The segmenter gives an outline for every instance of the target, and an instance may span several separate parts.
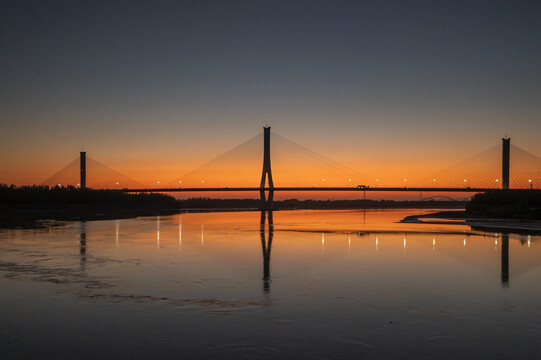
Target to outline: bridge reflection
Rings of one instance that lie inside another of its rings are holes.
[[[501,277],[502,285],[507,286],[509,282],[509,235],[507,232],[506,234],[502,234],[501,257]]]
[[[262,263],[263,267],[262,278],[262,289],[265,294],[269,294],[271,290],[271,256],[272,244],[274,236],[273,210],[260,210],[260,227],[259,231],[262,253]],[[510,235],[507,231],[493,234],[495,241],[496,247],[500,241],[501,254],[500,259],[500,266],[501,270],[500,275],[502,286],[507,287],[510,281],[510,262],[509,258],[510,246],[509,241]],[[81,221],[79,225],[79,247],[80,267],[81,271],[85,271],[87,263],[87,234],[88,230],[86,221]],[[162,217],[156,216],[156,241],[159,250],[160,248],[160,237]],[[116,220],[114,224],[114,236],[115,246],[118,250],[119,242],[119,235],[120,221]],[[178,230],[178,247],[181,248],[182,244],[182,217],[179,217]],[[381,233],[375,232],[375,247],[377,251],[381,243]],[[204,225],[200,224],[200,244],[204,245]],[[402,239],[402,245],[405,253],[407,241],[407,231],[401,235]],[[351,252],[352,244],[350,233],[347,233],[347,249]],[[363,236],[367,240],[371,232],[358,232],[357,236]],[[436,251],[436,238],[431,238],[431,245],[432,251]],[[520,240],[530,248],[531,236],[527,235],[527,240]],[[325,245],[324,233],[322,235],[322,244]],[[464,238],[464,246],[466,246],[466,238]]]
[[[86,221],[81,221],[80,224],[79,244],[80,264],[81,271],[84,271],[86,267],[87,255],[86,257],[87,245],[87,225]]]
[[[274,228],[273,227],[273,214],[272,210],[270,211],[261,210],[260,227],[260,236],[262,248],[263,260],[263,290],[266,294],[270,293],[270,284],[271,280],[270,275],[270,265],[271,249],[273,237]],[[267,217],[268,227],[265,225]]]

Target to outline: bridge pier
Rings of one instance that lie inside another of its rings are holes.
[[[271,210],[272,206],[274,191],[274,186],[272,176],[270,157],[270,127],[264,127],[264,146],[263,167],[261,180],[260,184],[260,188],[261,210]],[[265,198],[265,186],[268,179],[268,199]]]
[[[273,208],[273,200],[274,190],[269,190],[268,193],[268,197],[266,197],[265,192],[265,190],[260,190],[261,210],[267,210],[271,211]]]

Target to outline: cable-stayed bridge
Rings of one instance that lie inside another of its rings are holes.
[[[529,188],[541,185],[541,158],[510,144],[510,139],[501,139],[503,143],[445,169],[436,172],[417,181],[408,182],[404,179],[404,186],[386,187],[380,186],[380,179],[372,178],[338,163],[270,131],[270,127],[266,127],[263,132],[191,171],[167,183],[159,184],[155,187],[149,188],[87,156],[85,151],[81,151],[80,158],[75,160],[43,182],[42,185],[87,187],[97,189],[115,189],[126,192],[259,192],[262,200],[272,201],[274,192],[359,191],[471,192],[480,192],[492,189]]]

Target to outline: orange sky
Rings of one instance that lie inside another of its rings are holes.
[[[0,63],[0,182],[10,184],[39,184],[78,157],[79,150],[85,147],[90,157],[147,186],[172,181],[261,132],[266,123],[277,134],[381,182],[381,186],[402,186],[404,177],[413,182],[499,144],[503,136],[510,136],[513,144],[541,157],[541,95],[539,85],[541,81],[538,13],[533,3],[518,2],[491,4],[491,13],[477,3],[436,2],[418,5],[353,2],[336,4],[332,2],[300,3],[261,3],[235,6],[178,2],[171,9],[134,3],[128,13],[123,4],[109,3],[106,10],[94,3],[60,7],[15,1],[7,3],[0,14],[2,57]]]

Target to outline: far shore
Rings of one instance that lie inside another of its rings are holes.
[[[133,218],[144,216],[163,216],[189,212],[223,212],[246,211],[261,211],[258,200],[249,199],[245,200],[211,199],[190,199],[183,205],[198,205],[196,206],[185,206],[170,208],[161,206],[132,208],[110,206],[106,204],[102,206],[94,204],[70,204],[59,206],[31,206],[27,205],[7,206],[0,207],[0,228],[40,228],[60,225],[64,222],[75,221],[107,220]],[[398,201],[346,200],[329,201],[313,200],[286,200],[274,202],[272,209],[265,209],[274,211],[295,210],[361,210],[390,209],[457,209],[464,208],[464,203],[460,202],[440,201]]]
[[[484,217],[482,216],[469,214],[465,211],[439,211],[431,214],[415,215],[408,216],[400,221],[404,223],[431,224],[464,225],[470,226],[473,230],[486,231],[491,231],[504,233],[533,234],[541,234],[541,220],[531,219],[526,218],[520,219],[498,218]]]

